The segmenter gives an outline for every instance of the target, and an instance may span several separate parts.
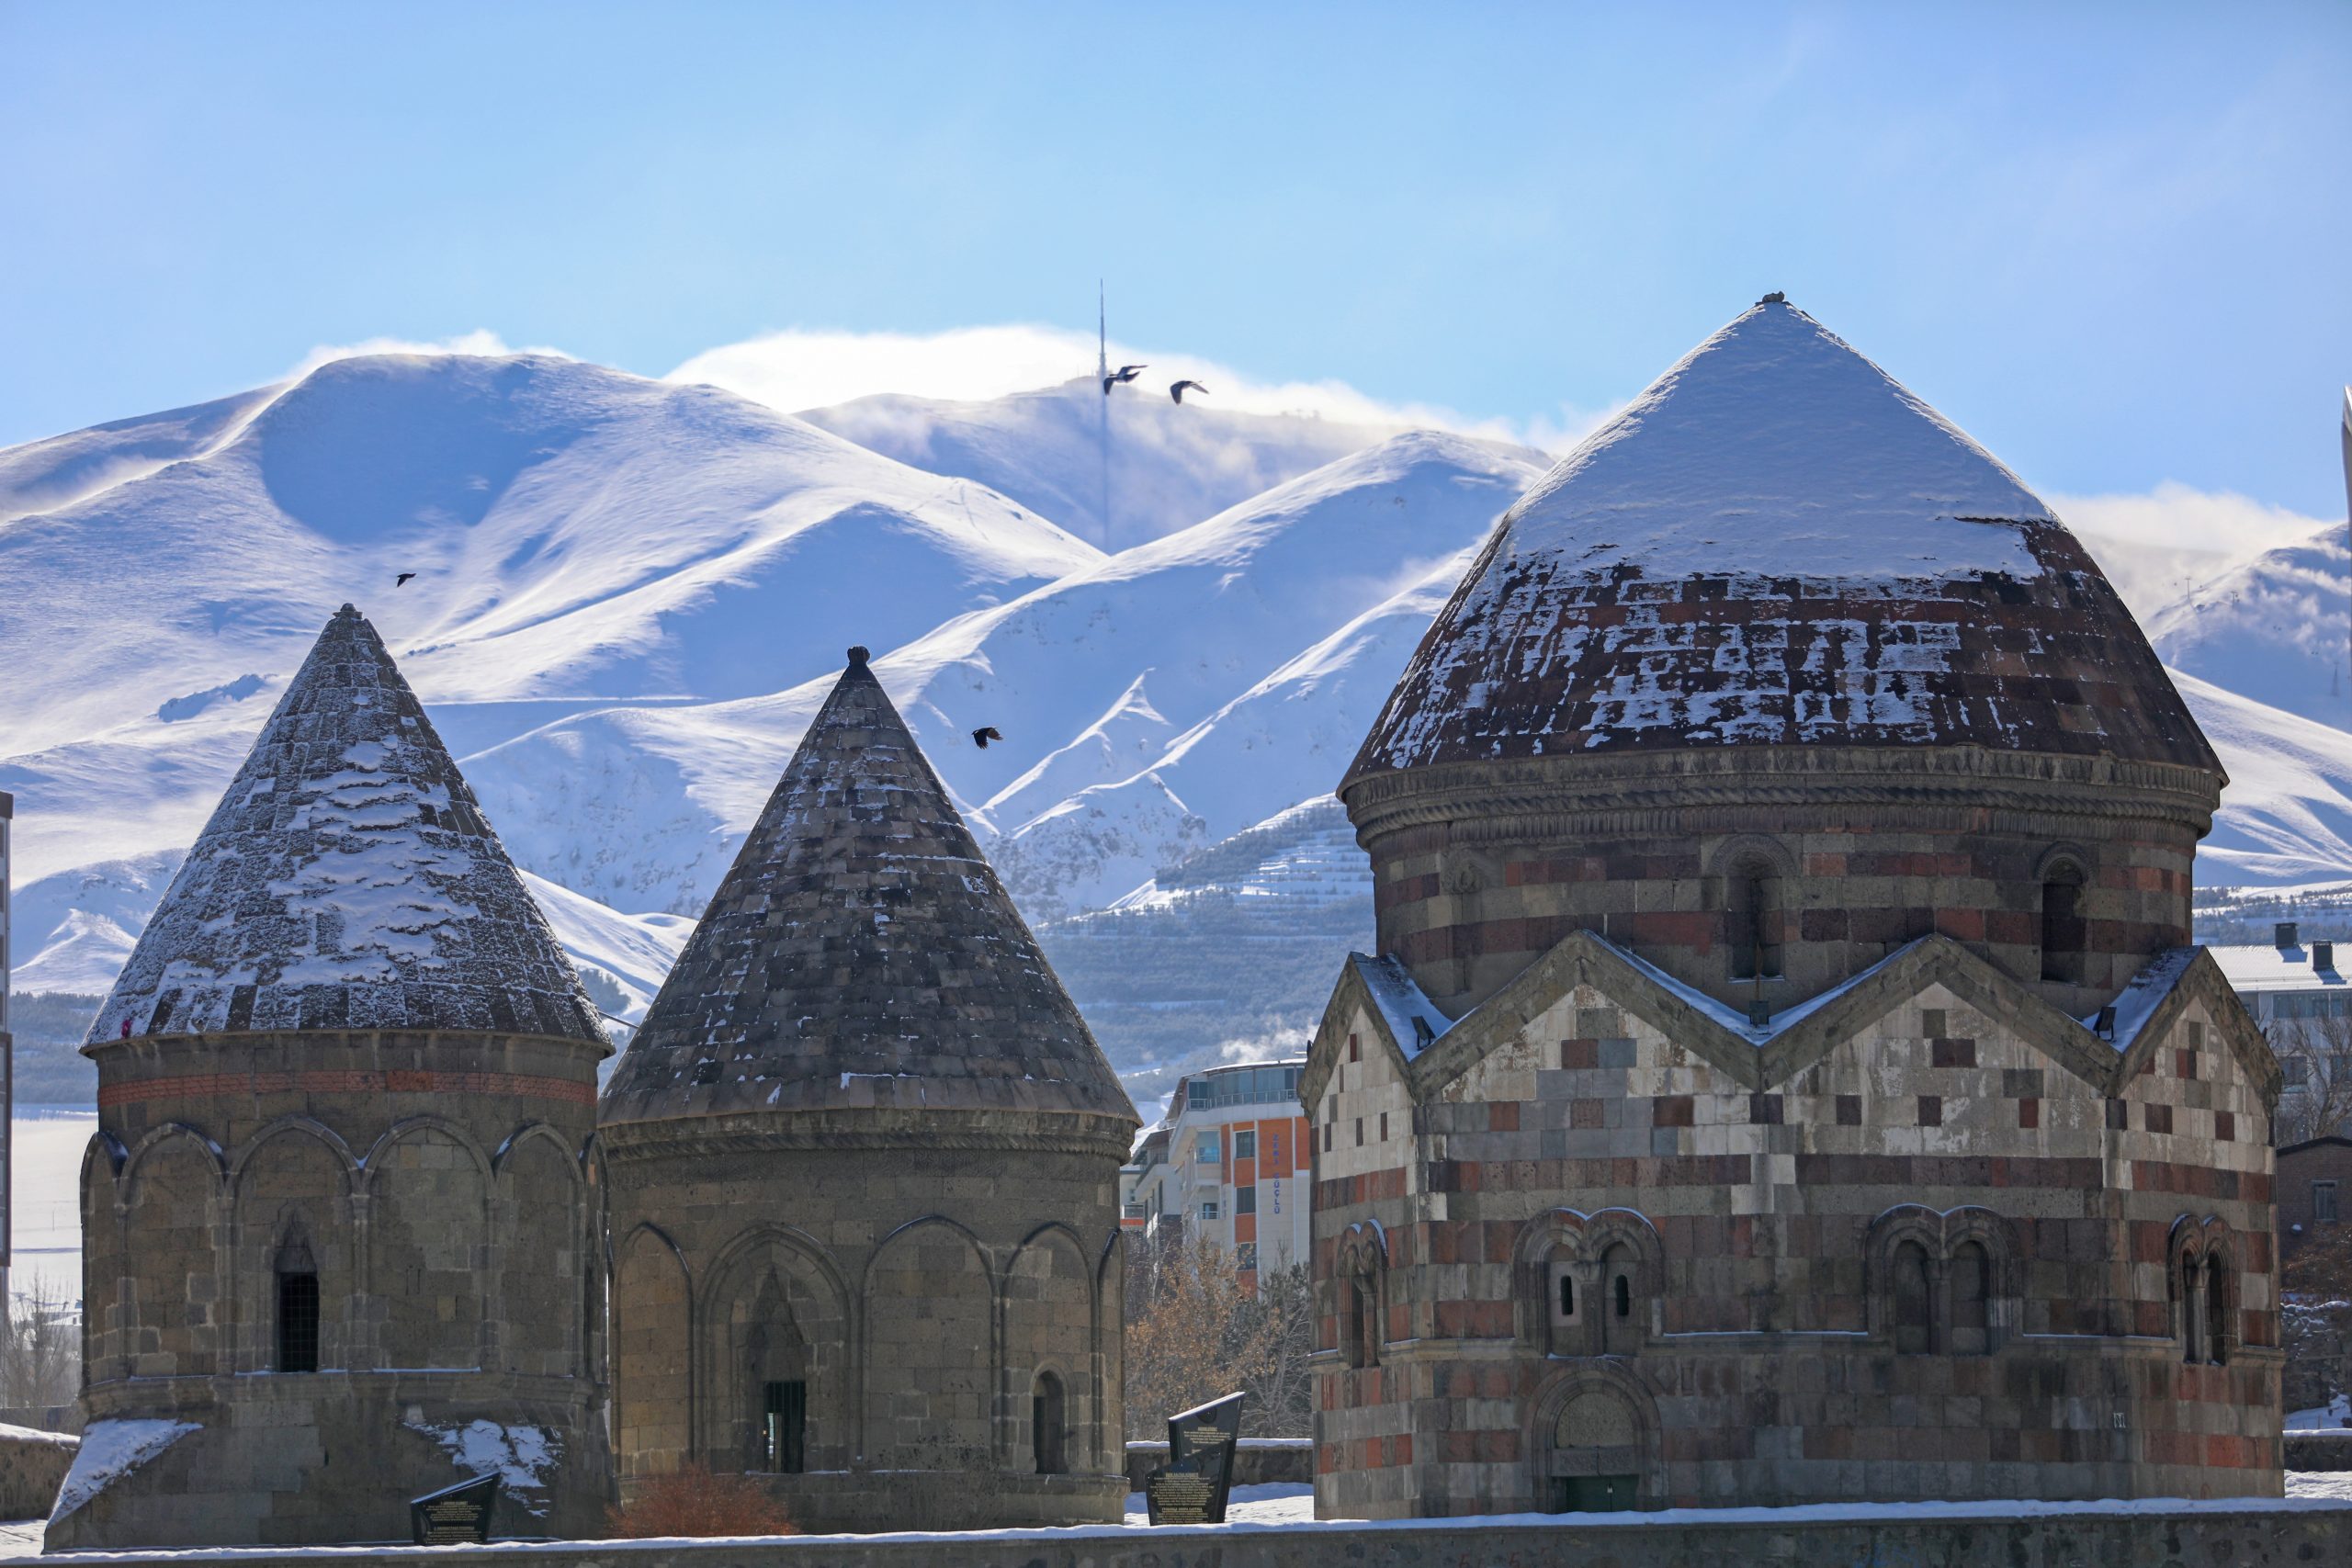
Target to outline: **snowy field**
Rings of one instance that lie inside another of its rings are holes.
[[[12,1294],[78,1301],[81,1288],[81,1246],[78,1193],[81,1161],[96,1123],[95,1111],[20,1106],[10,1124],[14,1191],[11,1220],[13,1259],[9,1284]]]

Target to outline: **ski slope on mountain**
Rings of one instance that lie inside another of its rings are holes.
[[[881,395],[802,412],[802,419],[915,468],[973,479],[1015,500],[1106,550],[1123,550],[1192,525],[1298,476],[1399,433],[1401,427],[1352,424],[1306,415],[1242,414],[1219,410],[1213,391],[1179,405],[1166,394],[1166,378],[1142,378],[1105,393],[1092,377],[983,402]]]
[[[1329,751],[1302,746],[1270,750],[1233,780],[1201,779],[1205,812],[1149,776],[1176,743],[1319,641],[1472,547],[1537,469],[1533,461],[1462,437],[1419,432],[1388,439],[1176,534],[1125,552],[1004,605],[959,617],[876,659],[874,667],[1024,906],[1039,918],[1114,898],[1166,861],[1331,786],[1339,772]],[[767,696],[713,704],[571,716],[467,761],[467,773],[520,863],[615,907],[696,913],[829,685],[829,677]],[[969,735],[985,725],[1006,738],[982,750]],[[1393,670],[1367,678],[1384,693]],[[1096,791],[1120,786],[1111,809]]]

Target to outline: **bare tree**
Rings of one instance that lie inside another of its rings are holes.
[[[79,1393],[81,1337],[77,1303],[50,1291],[38,1289],[16,1294],[0,1326],[0,1405],[21,1410],[37,1410],[73,1405]]]
[[[2311,1019],[2274,1020],[2265,1031],[2283,1070],[2286,1090],[2279,1100],[2275,1140],[2281,1147],[2336,1131],[2352,1119],[2352,1015],[2328,1015]]]
[[[2352,1392],[2352,1224],[2321,1226],[2289,1255],[2281,1271],[2281,1330],[2287,1359],[2286,1402],[2290,1409],[2325,1405],[2337,1396]]]
[[[1252,1278],[1245,1276],[1231,1255],[1208,1238],[1169,1233],[1131,1249],[1126,1335],[1126,1404],[1130,1438],[1159,1438],[1166,1416],[1236,1391],[1248,1392],[1243,1431],[1250,1437],[1306,1437],[1312,1433],[1311,1382],[1307,1363],[1314,1348],[1314,1299],[1307,1269],[1280,1257]]]

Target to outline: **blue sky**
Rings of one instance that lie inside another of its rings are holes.
[[[490,333],[658,376],[705,351],[786,327],[916,333],[1007,321],[1091,331],[1096,277],[1109,276],[1116,335],[1195,354],[1266,381],[1339,379],[1374,398],[1551,429],[1619,401],[1766,288],[1782,288],[2051,491],[2143,491],[2166,479],[2332,517],[2345,505],[2334,432],[2352,346],[2352,6],[75,6],[0,2],[0,445],[272,380],[320,344]]]

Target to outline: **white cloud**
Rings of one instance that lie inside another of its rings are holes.
[[[788,413],[827,407],[871,395],[891,393],[942,400],[980,400],[1060,383],[1094,373],[1098,345],[1081,333],[1037,325],[1011,324],[953,329],[927,334],[789,329],[698,353],[668,375],[671,381],[711,383]],[[1180,352],[1113,343],[1108,353],[1112,365],[1148,364],[1155,389],[1186,378],[1204,384],[1211,407],[1245,412],[1305,414],[1334,422],[1394,429],[1426,427],[1550,446],[1578,437],[1606,417],[1563,407],[1556,415],[1522,422],[1471,416],[1436,404],[1385,402],[1338,380],[1270,382],[1258,381],[1229,366]]]
[[[2331,524],[2237,493],[2201,491],[2168,479],[2146,493],[2047,496],[2052,505],[2086,544],[2129,605],[2144,620],[2163,604],[2235,561],[2309,538]]]
[[[349,344],[314,346],[286,376],[287,381],[298,380],[326,363],[350,357],[390,354],[500,355],[526,353],[568,358],[573,357],[553,347],[511,348],[497,333],[481,328],[439,341],[420,341],[381,336]]]

